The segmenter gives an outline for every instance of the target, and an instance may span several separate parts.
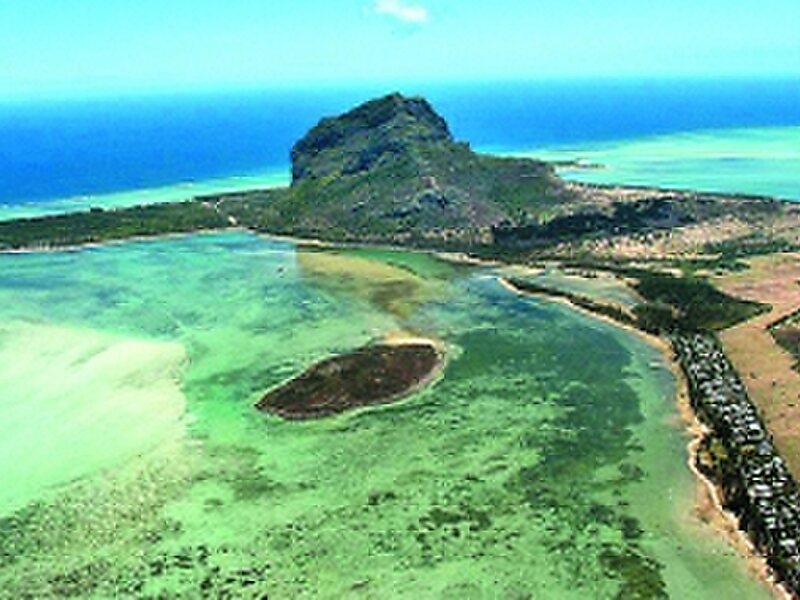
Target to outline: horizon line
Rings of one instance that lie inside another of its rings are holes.
[[[306,80],[271,82],[242,82],[236,83],[125,85],[88,87],[54,87],[35,89],[18,89],[0,90],[0,103],[36,101],[127,98],[169,96],[187,96],[271,92],[289,93],[296,92],[327,92],[372,89],[383,89],[389,92],[412,86],[435,88],[490,85],[528,85],[554,83],[579,83],[600,82],[610,83],[663,82],[736,82],[779,81],[788,82],[800,81],[800,72],[781,73],[744,73],[632,74],[584,74],[523,76],[515,77],[510,76],[442,79],[428,78],[415,78],[388,80],[376,80],[356,79],[345,81],[323,79],[318,81]]]

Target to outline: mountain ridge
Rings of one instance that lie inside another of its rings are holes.
[[[296,183],[303,179],[324,176],[336,171],[336,166],[340,167],[339,174],[352,174],[369,169],[385,152],[395,152],[407,149],[408,143],[443,142],[452,142],[453,138],[445,121],[423,97],[407,98],[396,92],[378,99],[369,101],[342,115],[324,118],[294,145],[291,152],[292,170],[292,182]],[[348,160],[339,165],[328,164],[324,160],[325,154],[336,154],[336,150],[343,150],[350,145]],[[332,169],[327,172],[325,166]]]
[[[324,118],[293,146],[292,153],[292,184],[283,193],[273,194],[260,210],[257,220],[265,230],[293,235],[338,240],[361,240],[401,243],[422,239],[457,240],[472,242],[489,241],[493,227],[511,223],[524,223],[540,218],[549,210],[565,201],[564,185],[549,164],[531,159],[501,158],[478,154],[468,144],[454,140],[447,123],[425,99],[394,93],[365,103],[339,116]]]

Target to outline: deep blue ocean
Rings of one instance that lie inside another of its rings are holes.
[[[96,195],[269,171],[288,171],[290,145],[323,116],[339,113],[366,99],[396,90],[385,88],[352,88],[319,90],[226,92],[83,99],[0,102],[0,204],[26,203],[84,195]],[[449,122],[456,137],[469,142],[477,149],[511,151],[567,144],[628,139],[677,132],[731,128],[800,125],[800,79],[723,80],[603,81],[564,81],[404,87],[399,92],[425,95]]]

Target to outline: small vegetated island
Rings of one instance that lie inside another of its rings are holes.
[[[406,343],[370,345],[345,354],[326,359],[312,366],[299,376],[269,392],[256,406],[259,410],[291,420],[316,419],[371,405],[382,404],[401,399],[432,380],[443,364],[443,354],[434,343],[412,342]]]
[[[697,458],[698,467],[717,483],[723,503],[740,517],[740,524],[766,559],[776,579],[792,593],[800,594],[800,493],[795,479],[800,475],[800,450],[790,429],[780,427],[771,399],[778,381],[768,388],[739,375],[757,369],[728,333],[744,322],[770,328],[770,309],[758,295],[756,303],[724,293],[714,284],[750,268],[753,258],[800,250],[800,205],[769,198],[658,189],[569,183],[560,178],[554,165],[531,159],[498,157],[481,154],[454,139],[446,123],[425,100],[393,94],[366,103],[341,116],[324,119],[292,148],[292,183],[289,187],[201,197],[184,202],[0,222],[0,250],[47,249],[147,236],[233,228],[338,243],[377,244],[459,252],[527,266],[548,262],[579,270],[609,273],[630,283],[643,302],[629,311],[563,290],[554,294],[580,307],[666,338],[687,376],[694,410],[710,429]],[[320,362],[268,394],[257,405],[258,409],[289,419],[318,418],[401,398],[432,380],[444,359],[435,344],[373,345]],[[533,281],[516,278],[506,282],[522,293],[554,293]],[[800,288],[793,287],[797,309],[780,312],[786,324],[800,313]]]

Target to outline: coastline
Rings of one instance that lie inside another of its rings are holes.
[[[89,250],[123,245],[127,243],[136,243],[169,239],[179,239],[199,235],[211,235],[232,232],[255,233],[246,228],[232,225],[224,228],[202,229],[191,231],[166,233],[157,235],[141,235],[124,238],[107,240],[99,242],[92,242],[80,244],[63,246],[32,248],[0,249],[0,255],[30,255],[41,254],[74,253]]]
[[[540,293],[527,292],[517,288],[502,276],[498,276],[497,281],[508,291],[520,296],[535,297],[566,306],[580,313],[623,330],[635,336],[660,352],[677,382],[674,401],[681,421],[689,437],[687,445],[687,466],[694,476],[696,484],[695,488],[694,515],[700,522],[711,529],[714,535],[721,537],[732,546],[744,561],[744,568],[749,575],[766,585],[777,600],[792,600],[792,595],[771,576],[765,557],[758,552],[745,532],[739,528],[739,519],[732,513],[724,508],[718,486],[696,467],[700,443],[709,431],[699,420],[691,406],[687,379],[676,359],[671,344],[663,338],[646,332],[633,326],[618,321],[606,315],[594,312],[576,304],[565,297],[555,297]]]
[[[202,233],[236,230],[277,240],[324,248],[369,248],[426,253],[452,263],[476,266],[499,266],[505,262],[501,259],[478,258],[463,250],[437,250],[435,246],[428,247],[408,246],[398,243],[374,241],[331,241],[310,237],[301,237],[302,234],[275,234],[242,225],[230,217],[228,226],[132,236],[97,242],[80,243],[60,246],[0,248],[0,254],[16,254],[71,251],[119,243]],[[728,193],[721,191],[700,191],[675,187],[630,183],[599,183],[565,180],[567,187],[588,192],[599,191],[608,194],[674,196],[689,198],[699,197],[713,199],[747,201],[766,203],[775,202],[786,205],[800,203],[800,199],[794,200],[768,194]],[[158,201],[103,207],[106,211],[123,211],[135,208],[191,202],[215,202],[216,209],[226,200],[226,196],[292,187],[283,180],[274,180],[263,185],[246,187],[230,186],[201,192]],[[89,212],[91,205],[78,210],[16,216],[4,219],[0,210],[0,222],[8,223],[77,215]],[[132,190],[128,192],[118,192],[111,195],[140,194],[151,190]],[[245,180],[251,176],[244,175],[229,177],[232,181]],[[186,184],[180,184],[171,187],[185,188]],[[203,182],[191,183],[201,188]]]
[[[232,194],[277,188],[288,185],[289,179],[288,171],[275,168],[268,171],[246,172],[225,176],[212,177],[205,179],[178,181],[167,184],[105,192],[78,194],[66,197],[56,197],[0,203],[0,221],[9,221],[52,217],[89,211],[93,207],[99,207],[105,210],[122,210],[138,206],[183,202],[193,200],[202,200],[206,197],[227,194]]]
[[[669,366],[676,378],[676,403],[680,417],[690,437],[687,447],[687,466],[694,476],[696,482],[694,507],[695,517],[734,548],[744,561],[744,568],[750,576],[765,584],[776,599],[791,600],[792,596],[785,588],[772,577],[764,556],[759,553],[745,532],[740,529],[738,517],[724,507],[718,485],[699,470],[696,464],[699,454],[699,447],[703,439],[709,433],[709,429],[700,422],[690,403],[687,381],[670,348],[666,348],[669,354]]]

